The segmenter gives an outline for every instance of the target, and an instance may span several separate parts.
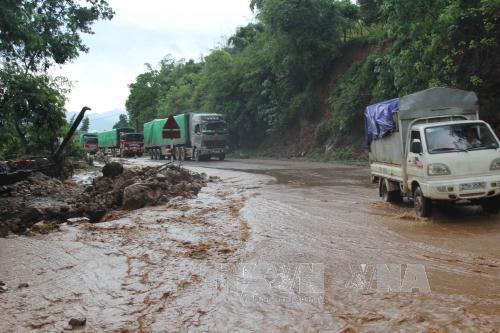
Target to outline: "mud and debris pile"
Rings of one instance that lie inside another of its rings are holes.
[[[87,187],[78,199],[77,208],[83,210],[83,215],[87,217],[93,222],[99,221],[107,211],[120,209],[131,210],[167,203],[171,198],[179,196],[186,197],[196,196],[207,183],[207,177],[203,174],[193,173],[183,168],[173,165],[167,165],[160,167],[125,168],[119,163],[113,162],[106,165],[103,169],[103,176],[95,178],[91,186]]]
[[[73,218],[86,218],[93,223],[99,222],[106,213],[115,210],[133,210],[166,203],[174,197],[191,197],[196,196],[209,180],[206,175],[191,172],[183,168],[170,164],[157,167],[150,167],[124,168],[120,163],[112,162],[103,167],[103,176],[94,178],[91,185],[85,186],[78,184],[71,179],[64,181],[36,172],[26,179],[15,184],[0,186],[0,237],[4,237],[10,232],[21,234],[31,229],[41,231],[48,230],[61,223]]]
[[[61,219],[66,217],[70,218],[72,208],[70,198],[78,196],[82,189],[77,184],[70,180],[64,181],[50,177],[40,172],[33,172],[28,178],[10,185],[6,185],[0,186],[0,236],[6,236],[9,231],[15,233],[21,233],[38,222],[44,220]]]

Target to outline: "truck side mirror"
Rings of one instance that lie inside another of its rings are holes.
[[[417,139],[414,139],[411,146],[411,152],[414,153],[418,154],[422,154],[423,150],[421,141]]]

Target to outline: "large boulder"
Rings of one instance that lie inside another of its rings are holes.
[[[123,194],[123,209],[128,210],[140,209],[146,205],[147,201],[146,193],[149,188],[142,184],[134,184],[125,188]]]
[[[113,178],[114,178],[122,174],[124,170],[123,165],[117,162],[112,162],[107,164],[103,167],[102,172],[104,177]]]
[[[124,210],[130,210],[139,209],[149,205],[155,205],[162,200],[162,194],[161,187],[156,183],[151,183],[147,184],[143,183],[136,183],[125,188],[123,192],[123,201],[122,205]]]

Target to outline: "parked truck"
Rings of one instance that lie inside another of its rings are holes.
[[[142,156],[144,149],[144,139],[142,133],[135,133],[135,130],[131,128],[119,128],[104,132],[98,133],[98,145],[100,150],[105,154],[110,154],[113,156],[127,157],[132,156]]]
[[[145,124],[144,125],[144,133],[145,149],[152,159],[163,159],[173,157],[177,160],[182,160],[191,159],[199,161],[206,160],[216,157],[221,161],[225,159],[227,143],[227,126],[222,115],[216,114],[186,113],[174,117],[180,128],[180,138],[171,140],[163,137],[163,132],[164,128],[167,123],[167,119],[157,119]],[[171,150],[171,143],[173,147]]]
[[[434,88],[410,95],[370,106],[365,110],[366,130],[366,137],[370,152],[370,161],[372,181],[378,184],[380,196],[387,202],[399,201],[404,196],[413,198],[417,215],[423,217],[431,217],[433,201],[445,201],[461,204],[480,204],[487,213],[498,214],[500,207],[500,143],[489,124],[479,119],[478,96],[473,92],[447,88]]]
[[[80,136],[80,140],[79,138],[80,145],[84,150],[86,152],[93,154],[97,153],[99,151],[98,142],[98,137],[97,133],[81,133]]]

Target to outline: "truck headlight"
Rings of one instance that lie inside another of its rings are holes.
[[[445,164],[441,164],[439,163],[437,164],[430,164],[428,167],[428,174],[429,176],[433,176],[450,175],[451,173],[450,169]]]
[[[496,170],[500,170],[500,159],[495,159],[492,163],[490,169],[492,171]]]

